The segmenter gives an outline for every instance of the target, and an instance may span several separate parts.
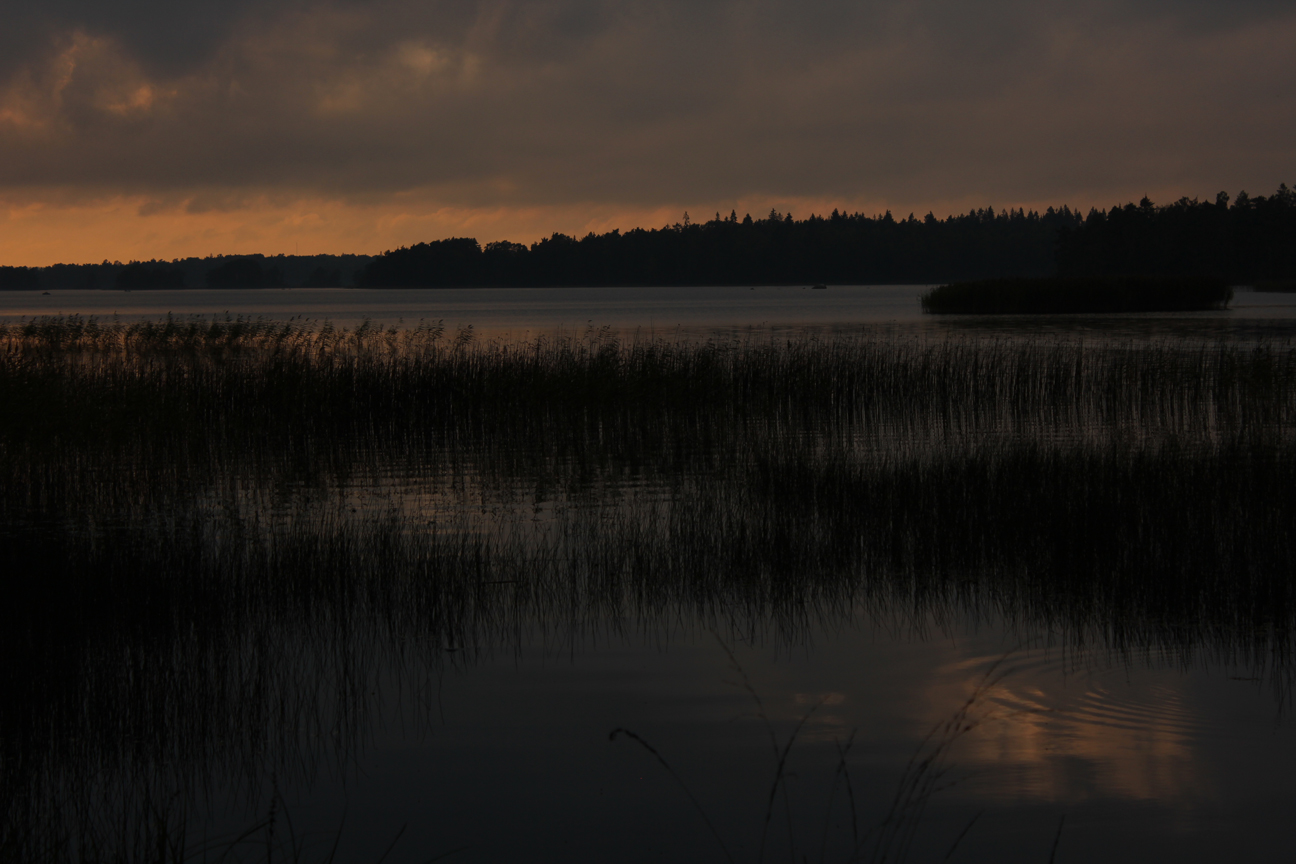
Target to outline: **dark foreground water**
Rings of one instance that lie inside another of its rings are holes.
[[[605,333],[518,347],[479,345],[453,331],[369,338],[225,331],[91,333],[67,325],[5,334],[2,537],[7,553],[1,717],[5,854],[21,859],[374,860],[889,861],[1285,860],[1296,847],[1296,732],[1290,723],[1296,551],[1296,363],[1288,343],[1249,330],[1244,339],[1195,339],[1124,325],[1109,339],[865,331],[734,343],[622,342]]]

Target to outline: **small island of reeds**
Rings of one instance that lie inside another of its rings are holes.
[[[1198,311],[1224,309],[1234,296],[1228,280],[1203,277],[1141,277],[1011,278],[952,283],[936,287],[920,297],[924,312],[939,314],[1030,314]]]
[[[1274,293],[1296,293],[1296,279],[1278,279],[1276,280],[1261,280],[1257,281],[1252,285],[1252,289],[1257,292]]]

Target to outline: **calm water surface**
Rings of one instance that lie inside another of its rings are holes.
[[[954,750],[945,788],[926,806],[909,859],[941,861],[971,817],[982,814],[953,860],[1046,862],[1062,816],[1066,818],[1057,861],[1282,860],[1296,841],[1290,821],[1296,741],[1269,691],[1248,667],[1201,663],[1187,669],[1175,656],[1127,658],[1047,648],[1048,634],[1026,634],[996,622],[948,621],[916,628],[866,618],[814,628],[795,646],[755,637],[734,650],[780,740],[800,730],[788,760],[789,805],[780,800],[765,852],[776,860],[796,852],[848,861],[855,844],[843,799],[831,800],[841,745],[854,738],[849,760],[861,834],[883,822],[908,760],[930,729],[956,711],[988,668],[1001,661],[1008,674],[982,707],[981,725]],[[724,852],[678,785],[652,756],[625,738],[609,743],[609,731],[627,726],[655,746],[689,786],[736,860],[756,860],[776,762],[767,731],[725,652],[708,633],[657,626],[651,632],[593,638],[587,634],[529,634],[517,648],[437,670],[417,696],[376,674],[372,684],[395,692],[372,695],[363,745],[342,764],[310,762],[297,780],[279,779],[297,828],[329,843],[345,816],[344,852],[369,861],[404,829],[394,857],[411,862],[459,848],[464,859],[724,861]],[[247,809],[231,786],[236,802],[212,830],[236,831],[248,823]]]
[[[1238,292],[1230,309],[1218,312],[1162,313],[1110,316],[1022,316],[987,318],[980,316],[923,316],[918,301],[926,286],[833,286],[826,291],[799,287],[580,288],[513,289],[335,289],[185,290],[142,292],[93,291],[0,292],[0,321],[16,321],[39,316],[73,314],[130,321],[163,316],[240,316],[273,320],[329,321],[336,326],[355,327],[366,320],[396,327],[441,320],[450,330],[470,326],[483,335],[523,338],[609,327],[621,333],[707,335],[730,330],[794,330],[812,327],[835,329],[887,324],[918,330],[972,329],[991,332],[1047,329],[1069,333],[1090,331],[1141,334],[1151,331],[1227,336],[1277,332],[1287,336],[1296,319],[1296,294]]]
[[[483,332],[546,333],[559,329],[582,331],[588,326],[669,331],[678,328],[787,325],[849,321],[915,320],[921,318],[916,299],[923,289],[915,286],[838,287],[827,291],[784,287],[740,288],[396,289],[319,289],[185,290],[146,292],[58,291],[45,296],[31,292],[0,292],[0,313],[7,317],[64,314],[119,316],[126,320],[170,313],[177,315],[239,315],[285,320],[299,316],[309,320],[328,320],[339,326],[353,326],[365,320],[391,324],[443,320],[451,329],[469,325]]]
[[[1168,537],[1195,543],[1206,530],[1280,561],[1292,538],[1246,532],[1265,513],[1229,484],[1233,464],[1286,445],[1286,425],[1256,426],[1172,394],[1163,413],[1086,408],[1073,415],[1038,414],[1034,425],[982,418],[986,405],[889,425],[774,427],[677,440],[648,428],[551,431],[517,440],[469,423],[462,437],[409,429],[357,444],[287,438],[191,453],[181,441],[117,447],[38,476],[86,490],[75,511],[99,521],[77,531],[134,532],[172,544],[195,513],[209,555],[290,561],[295,526],[309,526],[320,565],[390,543],[382,529],[440,544],[494,537],[487,561],[451,605],[365,614],[377,594],[276,616],[274,604],[249,608],[220,647],[190,658],[190,636],[149,637],[138,664],[174,704],[162,708],[149,683],[89,684],[79,711],[119,712],[132,738],[106,757],[87,731],[53,741],[43,783],[52,800],[89,793],[92,809],[138,811],[161,789],[186,805],[191,844],[222,844],[258,823],[257,843],[235,851],[261,861],[267,844],[345,861],[392,861],[645,861],[870,860],[912,756],[933,753],[931,733],[975,697],[968,730],[945,752],[939,788],[901,813],[909,845],[893,842],[888,860],[998,862],[1173,861],[1286,860],[1296,851],[1296,732],[1290,718],[1290,660],[1247,626],[1203,622],[1218,599],[1172,622],[1123,589],[1175,554]],[[923,319],[914,286],[861,288],[361,291],[352,290],[0,293],[0,315],[221,315],[400,324],[429,320],[514,337],[602,328],[697,335],[898,324],[937,340],[961,333],[1013,334],[1047,345],[1093,333],[1159,339],[1290,339],[1296,296],[1243,293],[1227,313],[1008,321]],[[994,521],[1037,515],[1057,537],[1129,499],[1129,531],[1109,543],[1113,581],[1055,599],[1031,593],[1044,558],[997,549]],[[888,551],[855,559],[835,545],[832,512],[805,519],[776,483],[824,482],[853,463],[867,466],[860,482],[913,490],[864,513],[860,537]],[[804,559],[806,582],[779,594],[778,573],[797,572],[797,560],[779,562],[762,593],[731,587],[708,595],[707,543],[732,544],[729,560],[787,524],[834,553]],[[935,556],[939,592],[909,563],[944,547],[944,521],[989,511],[984,537]],[[1173,534],[1173,487],[1188,490],[1185,534]],[[207,551],[190,560],[177,551],[169,573],[201,572]],[[929,506],[933,531],[905,519]],[[174,719],[151,726],[139,717],[152,709]],[[838,589],[834,567],[862,578]],[[615,557],[635,545],[649,565]],[[409,561],[451,554],[431,545]],[[653,579],[692,586],[658,593]],[[1076,610],[1105,590],[1097,613]],[[510,549],[530,563],[509,570]]]

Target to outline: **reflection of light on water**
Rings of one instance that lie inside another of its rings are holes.
[[[1071,802],[1089,799],[1168,800],[1200,797],[1206,790],[1193,748],[1201,726],[1184,703],[1179,676],[1170,671],[1141,674],[1162,680],[1131,682],[1125,669],[1065,673],[1061,661],[1010,664],[1008,675],[992,691],[981,710],[982,723],[960,746],[956,762],[975,775],[977,796]],[[983,680],[987,660],[978,658],[949,665],[936,677],[927,696],[931,723],[945,716]]]
[[[848,694],[838,691],[808,693],[800,692],[793,694],[792,702],[795,707],[795,714],[806,717],[806,722],[800,731],[799,738],[803,743],[816,742],[831,743],[840,742],[849,737],[854,727],[854,721],[847,706]]]

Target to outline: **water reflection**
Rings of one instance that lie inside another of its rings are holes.
[[[1103,824],[1133,801],[1158,809],[1143,828],[1167,845],[1186,811],[1204,809],[1280,849],[1287,830],[1230,809],[1234,800],[1273,801],[1293,742],[1286,731],[1253,748],[1246,736],[1281,714],[1290,693],[1296,358],[1284,345],[931,340],[869,336],[774,343],[624,343],[610,337],[520,346],[453,344],[454,334],[360,338],[248,330],[7,333],[3,388],[15,412],[4,427],[3,539],[8,551],[0,728],[6,847],[39,859],[216,842],[250,829],[262,845],[234,850],[251,859],[297,848],[268,818],[289,808],[300,831],[331,839],[348,811],[345,858],[372,861],[407,822],[395,860],[421,860],[465,845],[464,860],[508,857],[653,859],[669,853],[713,861],[715,840],[669,776],[641,749],[607,743],[609,730],[629,727],[668,757],[736,858],[790,853],[846,858],[886,813],[908,760],[928,730],[957,713],[996,657],[1009,673],[974,704],[978,725],[949,750],[949,764],[969,781],[928,801],[910,857],[941,857],[977,809],[994,811],[959,850],[970,860],[1042,859],[1053,836],[1033,837],[1042,810]],[[777,757],[799,725],[773,823],[766,822]],[[1145,853],[1113,829],[1101,837],[1107,857]]]
[[[1029,316],[924,316],[918,299],[930,286],[878,285],[870,286],[833,286],[826,292],[806,290],[805,286],[646,288],[449,289],[269,289],[165,290],[127,293],[111,291],[0,292],[0,323],[14,323],[46,316],[77,315],[129,322],[173,316],[177,319],[224,320],[232,314],[264,320],[355,328],[368,321],[403,329],[439,321],[452,332],[471,326],[476,338],[528,341],[543,337],[579,337],[602,330],[618,338],[706,340],[716,338],[741,339],[858,333],[861,329],[930,337],[970,332],[988,336],[1091,338],[1119,340],[1161,338],[1210,340],[1222,338],[1291,338],[1296,324],[1296,295],[1237,290],[1230,309],[1210,312]]]
[[[962,757],[969,768],[993,766],[999,776],[991,794],[1004,799],[1063,802],[1121,798],[1167,802],[1198,799],[1208,791],[1194,752],[1203,733],[1203,719],[1187,702],[1182,673],[1174,671],[1138,669],[1136,685],[1125,668],[1117,671],[1097,664],[1076,669],[1069,675],[1059,675],[1059,661],[1024,663],[1012,658],[1012,672],[992,694],[992,718],[970,742]],[[931,713],[937,717],[957,695],[941,691],[952,686],[957,693],[971,688],[975,670],[985,667],[991,658],[972,658],[938,671]]]

